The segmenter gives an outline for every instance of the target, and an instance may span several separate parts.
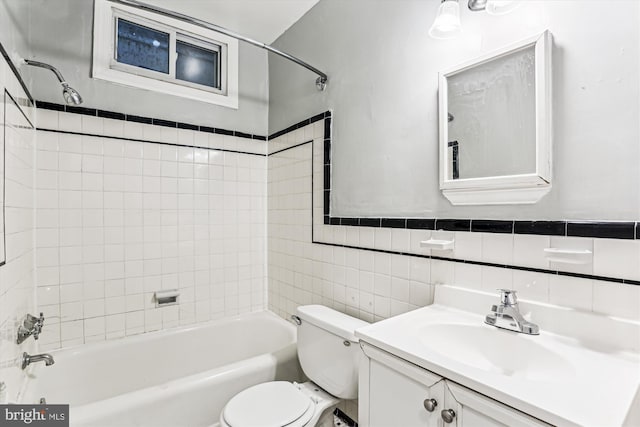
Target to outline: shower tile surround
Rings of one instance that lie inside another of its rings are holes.
[[[50,349],[110,339],[264,309],[266,303],[265,228],[266,138],[227,130],[48,103],[38,103],[36,170],[36,281],[39,306],[48,318],[40,342],[41,349]],[[153,297],[155,290],[179,289],[179,305],[156,308]]]
[[[26,312],[35,314],[36,304],[33,285],[35,272],[34,265],[34,202],[33,198],[34,178],[34,162],[35,132],[30,124],[34,122],[34,110],[32,102],[8,61],[0,59],[0,94],[2,102],[0,106],[0,141],[4,140],[5,148],[5,215],[6,263],[0,267],[0,380],[7,384],[7,396],[13,399],[26,375],[16,363],[23,351],[33,352],[37,347],[32,340],[18,346],[16,342],[17,325]],[[6,59],[6,52],[0,44],[0,52]]]
[[[331,218],[328,204],[331,185],[330,173],[331,113],[325,113],[326,118],[315,116],[270,136],[268,174],[269,308],[285,318],[289,317],[300,304],[321,303],[368,321],[375,321],[432,303],[434,286],[444,283],[494,292],[497,287],[517,289],[521,298],[546,302],[570,308],[635,320],[640,319],[640,242],[637,238],[638,222],[508,221],[404,218]],[[592,262],[582,265],[559,264],[545,259],[543,248],[589,249],[593,253]],[[451,253],[420,248],[420,242],[430,238],[455,239],[455,248]]]

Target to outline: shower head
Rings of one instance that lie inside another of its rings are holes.
[[[71,87],[66,83],[62,83],[63,91],[63,96],[67,104],[79,105],[82,104],[83,100],[80,94],[76,90]]]
[[[52,66],[48,64],[36,61],[25,59],[24,62],[28,65],[48,69],[54,73],[61,84],[63,89],[63,95],[65,100],[67,104],[71,104],[78,105],[83,102],[82,98],[78,92],[74,89],[67,83],[62,75],[59,70]]]

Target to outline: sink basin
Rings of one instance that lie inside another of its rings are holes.
[[[483,324],[476,325],[470,324],[442,323],[438,324],[429,324],[422,327],[419,334],[421,343],[431,351],[438,353],[457,362],[479,370],[511,377],[519,377],[537,381],[566,381],[567,377],[574,376],[575,372],[570,362],[548,348],[536,342],[537,336],[529,336]]]

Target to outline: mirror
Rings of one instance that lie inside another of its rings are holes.
[[[539,35],[504,48],[440,73],[439,85],[440,175],[440,188],[452,204],[459,205],[535,203],[551,189],[551,153],[550,76],[551,34],[546,31]]]

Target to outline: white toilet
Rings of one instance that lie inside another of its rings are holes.
[[[220,416],[220,424],[224,427],[289,427],[316,426],[322,415],[337,405],[340,399],[357,399],[358,377],[358,367],[361,351],[354,333],[355,329],[368,325],[368,323],[320,305],[299,306],[293,319],[298,323],[297,350],[300,363],[305,374],[311,381],[300,384],[294,382],[276,381],[259,384],[248,388],[237,394],[227,403]]]

